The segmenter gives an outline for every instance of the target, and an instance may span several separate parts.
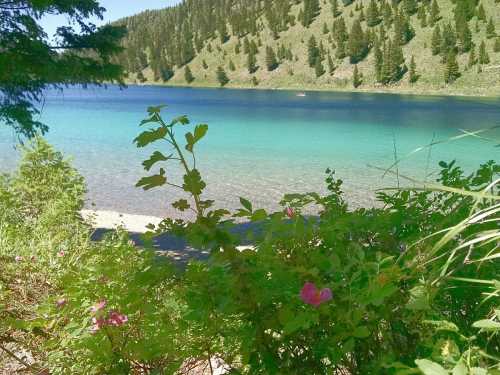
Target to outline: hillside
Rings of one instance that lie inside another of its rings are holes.
[[[366,0],[269,0],[261,1],[239,0],[186,0],[178,6],[157,11],[148,11],[120,21],[128,27],[129,33],[124,43],[127,50],[118,59],[129,71],[128,83],[180,85],[333,90],[355,90],[500,96],[500,0],[420,0],[384,1]]]

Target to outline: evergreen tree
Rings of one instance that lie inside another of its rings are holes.
[[[338,4],[338,0],[331,0],[331,2],[332,14],[334,18],[338,17],[340,14]]]
[[[486,50],[486,45],[484,41],[482,41],[479,47],[479,64],[489,64],[490,62],[490,58]]]
[[[483,4],[480,4],[478,8],[477,15],[478,20],[485,22],[486,22],[486,15],[485,10],[483,6]]]
[[[323,26],[323,34],[325,34],[325,35],[329,33],[329,31],[328,27],[326,23],[324,23]]]
[[[224,86],[229,82],[229,78],[228,78],[226,73],[222,67],[220,66],[219,65],[216,71],[216,78],[222,88]]]
[[[206,69],[204,70],[208,69],[208,65],[204,59],[202,62],[202,65],[203,69]]]
[[[393,14],[392,9],[389,3],[387,2],[386,1],[382,7],[383,8],[382,13],[383,17],[383,21],[386,27],[391,27],[393,20]]]
[[[416,0],[403,0],[403,8],[406,14],[408,15],[412,15],[416,13],[418,8]]]
[[[442,41],[440,49],[444,59],[445,60],[451,51],[456,51],[457,36],[453,27],[450,23],[444,25],[442,35]]]
[[[369,45],[361,26],[360,20],[356,20],[353,24],[349,37],[348,46],[350,61],[353,64],[357,63],[362,60],[367,54],[369,50]]]
[[[380,45],[377,41],[374,46],[374,62],[376,81],[378,82],[382,82],[383,80],[383,56],[382,51],[380,47]]]
[[[421,28],[426,28],[428,26],[427,19],[427,14],[424,10],[421,16],[420,21],[421,21],[420,24]],[[426,9],[423,7],[419,8],[422,9]]]
[[[370,1],[367,12],[367,24],[369,27],[373,27],[379,24],[380,22],[380,17],[379,10],[377,4],[375,0],[370,0]]]
[[[141,83],[143,83],[147,81],[147,80],[143,74],[143,72],[141,71],[139,71],[136,76],[138,81]]]
[[[358,88],[362,83],[363,79],[362,73],[359,72],[358,67],[359,66],[355,65],[353,73],[353,86],[354,88]]]
[[[218,31],[221,44],[222,44],[226,43],[229,39],[228,31],[227,30],[227,26],[225,20],[221,20]]]
[[[493,19],[491,16],[487,25],[486,32],[487,38],[490,39],[496,36],[495,27],[494,22],[493,24]]]
[[[257,69],[257,63],[256,54],[254,50],[249,50],[249,52],[247,56],[247,67],[248,71],[250,74],[254,73]]]
[[[500,52],[500,37],[497,37],[495,41],[494,48],[494,52]]]
[[[324,74],[325,72],[323,65],[320,59],[316,59],[316,62],[314,67],[315,71],[316,77],[319,77],[318,78]]]
[[[278,62],[276,56],[276,55],[272,47],[268,46],[267,48],[266,46],[266,54],[265,58],[267,70],[271,71],[275,70],[278,66]]]
[[[184,71],[184,76],[185,80],[188,84],[192,83],[195,79],[193,75],[189,66],[187,65],[186,64]]]
[[[308,62],[310,67],[314,67],[316,65],[316,61],[319,60],[320,56],[320,52],[315,39],[314,35],[312,35],[309,40],[308,43]]]
[[[416,83],[419,77],[416,70],[416,65],[415,60],[413,55],[410,62],[409,71],[409,82],[411,83]]]
[[[328,64],[328,71],[330,75],[334,75],[333,74],[336,68],[334,64],[333,60],[330,54],[328,54],[327,62]]]
[[[247,37],[245,37],[243,41],[243,51],[246,55],[247,54],[250,52],[250,45],[249,41]]]
[[[233,61],[231,60],[230,59],[229,66],[230,71],[235,71],[236,69],[236,67]]]
[[[304,6],[302,19],[301,19],[303,26],[308,27],[312,23],[314,19],[319,13],[320,8],[319,1],[320,0],[304,0]]]
[[[446,60],[446,65],[445,69],[444,76],[445,83],[453,83],[454,81],[460,77],[460,73],[458,63],[456,58],[456,54],[454,51],[450,51]]]
[[[431,7],[431,9],[429,23],[432,26],[434,26],[436,22],[438,22],[441,17],[440,16],[440,10],[437,0],[433,0]]]
[[[253,76],[251,81],[254,86],[258,86],[259,82],[257,78],[254,76]]]
[[[460,49],[461,52],[464,53],[469,51],[473,44],[472,39],[472,34],[469,27],[468,23],[465,21],[463,24],[458,27],[457,28],[457,33],[458,41]]]
[[[475,52],[475,48],[473,47],[472,47],[469,53],[468,64],[467,66],[470,68],[472,68],[477,62],[477,60]]]

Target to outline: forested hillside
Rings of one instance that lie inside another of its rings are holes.
[[[388,90],[406,92],[435,92],[480,95],[500,95],[500,0],[263,0],[185,0],[180,5],[162,10],[149,11],[118,21],[128,27],[129,33],[124,42],[126,50],[118,59],[127,69],[130,82],[181,85],[312,89],[331,89]]]

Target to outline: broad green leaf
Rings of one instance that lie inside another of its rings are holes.
[[[183,115],[183,116],[178,117],[172,120],[172,122],[168,125],[171,126],[172,126],[178,123],[183,124],[181,125],[186,125],[190,123],[190,122],[187,116]]]
[[[163,126],[159,127],[159,128],[146,131],[142,133],[136,138],[134,140],[138,148],[144,147],[151,143],[163,138],[167,135],[167,128]]]
[[[411,310],[426,310],[430,309],[430,305],[429,296],[427,289],[423,286],[416,286],[410,290],[410,298],[408,302],[406,307]]]
[[[473,322],[473,327],[481,329],[490,330],[500,330],[500,323],[498,322],[487,319],[483,320],[481,320],[474,323]]]
[[[184,211],[188,210],[190,207],[190,206],[187,200],[183,199],[181,199],[171,205],[173,206],[173,207],[183,212]]]
[[[144,166],[145,170],[149,171],[155,163],[162,161],[166,161],[172,156],[167,157],[162,154],[161,152],[157,151],[155,151],[148,160],[146,160],[141,164]]]
[[[468,373],[467,368],[463,362],[464,361],[459,361],[453,369],[452,371],[452,375],[468,375]]]
[[[251,212],[253,211],[252,205],[250,201],[244,198],[240,197],[240,202],[243,207],[247,210]]]
[[[155,123],[159,121],[157,120],[156,116],[152,116],[148,118],[141,121],[140,126],[142,126],[149,123]]]
[[[203,138],[206,134],[208,130],[208,125],[204,124],[200,125],[195,126],[194,134],[190,132],[189,132],[185,135],[187,143],[185,147],[187,151],[192,152],[193,152],[194,145]]]
[[[432,321],[428,320],[424,321],[425,324],[429,324],[435,327],[436,330],[440,331],[459,332],[459,331],[458,327],[453,323],[448,321],[441,320],[443,321]]]
[[[264,209],[260,209],[252,213],[251,220],[254,221],[261,221],[266,219],[267,217],[267,213]]]
[[[187,192],[189,192],[195,195],[200,195],[206,186],[205,182],[201,179],[201,175],[197,169],[193,169],[188,173],[184,176],[184,180],[183,189]]]
[[[158,106],[151,106],[147,108],[148,113],[152,115],[155,114],[159,114],[162,110],[162,109],[167,107],[167,105],[160,105]]]
[[[369,329],[365,326],[362,326],[358,327],[353,331],[352,336],[358,338],[365,338],[370,336],[370,332]]]
[[[149,190],[163,185],[165,184],[167,180],[165,176],[164,177],[165,171],[162,169],[160,169],[160,174],[142,178],[136,185],[136,187],[141,187],[145,190]]]
[[[415,360],[415,362],[418,367],[423,373],[425,375],[447,375],[450,373],[446,370],[440,365],[436,363],[426,359],[422,359],[420,360]]]

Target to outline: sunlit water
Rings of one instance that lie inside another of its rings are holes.
[[[393,162],[395,153],[400,157],[422,145],[461,134],[461,130],[478,130],[500,125],[500,99],[466,99],[443,97],[425,97],[373,94],[325,93],[308,92],[305,98],[291,91],[229,90],[146,87],[131,87],[123,91],[115,87],[104,89],[67,89],[63,94],[49,91],[41,119],[51,127],[47,139],[67,155],[73,157],[75,165],[85,177],[88,185],[88,207],[151,215],[164,215],[173,213],[170,205],[180,194],[166,189],[146,192],[133,186],[145,174],[140,163],[162,144],[139,150],[131,142],[140,131],[138,124],[146,115],[146,108],[151,105],[169,104],[164,114],[166,119],[186,113],[194,123],[209,123],[209,132],[197,149],[199,167],[208,185],[206,197],[215,200],[220,207],[234,208],[239,205],[238,196],[244,196],[254,202],[255,206],[274,209],[285,192],[324,191],[324,170],[332,167],[345,182],[345,189],[350,201],[357,205],[372,205],[376,188],[393,186],[395,180],[388,178],[382,179],[382,172],[369,166],[387,167]],[[490,159],[500,160],[500,149],[491,141],[470,137],[439,145],[404,160],[399,167],[399,172],[422,180],[436,169],[438,160],[456,160],[469,171]],[[14,148],[15,136],[5,127],[0,127],[0,170],[9,171],[15,166],[19,156]],[[500,130],[492,130],[482,136],[500,139]],[[173,164],[166,170],[178,177],[178,166]],[[177,134],[184,139],[180,128]]]

